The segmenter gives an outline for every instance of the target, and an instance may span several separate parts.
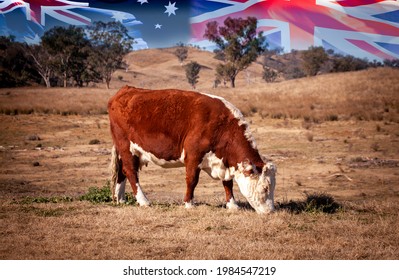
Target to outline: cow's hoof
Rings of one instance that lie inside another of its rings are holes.
[[[150,202],[148,201],[142,201],[137,203],[140,205],[138,206],[143,207],[149,207],[150,206]]]
[[[230,199],[230,201],[226,203],[226,208],[229,210],[235,211],[240,209],[240,208],[237,204],[234,199]]]
[[[187,209],[191,209],[195,207],[192,201],[188,202],[185,202],[185,208]]]

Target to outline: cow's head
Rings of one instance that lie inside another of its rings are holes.
[[[235,179],[243,196],[247,199],[251,206],[259,213],[268,213],[274,211],[274,193],[276,178],[275,180],[276,167],[273,163],[269,162],[264,164],[261,173],[256,169],[255,165],[246,160],[245,162],[238,164],[238,169],[235,174]]]

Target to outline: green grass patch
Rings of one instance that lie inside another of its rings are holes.
[[[63,210],[59,209],[35,209],[35,213],[37,216],[46,217],[58,217],[63,215]]]
[[[79,197],[80,202],[81,201],[88,201],[96,204],[101,203],[112,203],[112,194],[110,186],[110,181],[107,181],[105,185],[104,186],[100,188],[96,187],[90,187],[87,193]],[[135,205],[136,201],[136,200],[132,193],[125,193],[125,198],[126,200],[125,205]]]
[[[87,193],[79,197],[80,202],[81,201],[88,201],[94,203],[105,203],[112,202],[110,186],[106,185],[101,188],[95,187],[90,187]]]
[[[106,203],[112,203],[112,195],[110,187],[110,183],[108,180],[103,187],[90,187],[86,193],[77,197],[65,196],[41,197],[42,196],[35,197],[29,196],[24,198],[20,201],[15,203],[23,204],[46,203],[66,203],[76,201],[88,201],[95,204]],[[136,200],[132,193],[126,193],[125,195],[126,201],[124,205],[136,205]]]
[[[333,214],[337,212],[342,209],[342,206],[336,202],[334,198],[330,195],[325,193],[305,193],[305,201],[293,201],[278,203],[279,208],[287,210],[289,212],[297,214],[302,213],[306,213],[315,214],[322,213]]]
[[[24,204],[43,203],[62,203],[71,202],[74,200],[73,197],[67,196],[63,196],[45,197],[33,197],[27,196],[29,197],[25,197],[20,203],[20,204]]]

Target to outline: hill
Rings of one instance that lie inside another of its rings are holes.
[[[213,58],[213,54],[206,51],[190,48],[186,62],[191,61],[196,61],[202,65],[199,81],[196,90],[222,96],[233,103],[246,115],[258,114],[263,117],[280,118],[300,118],[314,122],[349,119],[399,121],[398,113],[399,101],[399,70],[386,67],[382,68],[372,68],[356,72],[334,73],[272,83],[267,83],[261,78],[263,69],[259,63],[253,63],[249,68],[238,75],[234,89],[221,85],[217,88],[213,88],[215,76],[215,69],[219,61]],[[128,65],[127,70],[118,70],[113,76],[110,90],[106,90],[104,84],[98,84],[93,87],[77,88],[49,88],[37,87],[4,89],[0,89],[0,112],[8,114],[41,112],[63,114],[88,114],[105,113],[108,98],[124,85],[155,89],[172,88],[191,90],[191,86],[187,82],[184,69],[174,54],[175,48],[167,49],[153,49],[130,52],[125,59]]]

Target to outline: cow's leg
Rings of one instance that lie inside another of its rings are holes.
[[[223,185],[225,190],[226,198],[226,207],[231,210],[235,210],[240,208],[239,207],[236,202],[234,198],[233,191],[233,180],[228,180],[230,181],[223,181]]]
[[[131,185],[133,193],[135,196],[137,201],[140,206],[147,206],[150,204],[148,200],[142,191],[138,178],[139,167],[140,161],[138,156],[132,156],[130,149],[130,142],[126,142],[121,145],[118,149],[120,151],[120,155],[122,162],[123,168],[123,172],[129,181]]]
[[[185,207],[188,208],[192,208],[193,204],[194,190],[199,180],[200,169],[198,168],[198,164],[192,163],[194,164],[188,163],[186,163],[186,184],[187,184],[185,197],[184,198]]]
[[[139,179],[138,176],[140,164],[140,160],[138,156],[134,155],[133,158],[133,173],[136,184],[135,183],[136,189],[136,193],[134,193],[136,198],[137,203],[141,206],[149,206],[150,204],[149,200],[147,198],[143,192],[141,187],[139,183]]]
[[[114,195],[113,199],[116,200],[116,203],[124,203],[125,201],[125,193],[126,177],[123,172],[122,169],[123,169],[123,165],[122,160],[119,160],[119,168],[117,176],[117,182],[115,188]]]

